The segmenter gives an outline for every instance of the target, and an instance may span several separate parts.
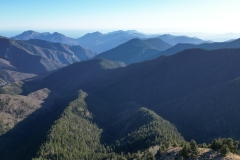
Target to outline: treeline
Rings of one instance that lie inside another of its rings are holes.
[[[199,147],[202,148],[209,148],[219,152],[220,153],[225,156],[226,156],[230,153],[237,154],[239,154],[239,149],[238,144],[239,146],[239,141],[235,141],[231,138],[220,138],[212,140],[212,143],[208,144],[208,145],[205,143],[197,145],[196,141],[194,140],[193,140],[189,143],[190,142],[186,142],[183,146],[180,152],[180,155],[184,157],[197,157],[199,154]]]
[[[211,148],[211,149],[219,151],[221,153],[226,156],[226,155],[230,153],[230,152],[234,154],[238,154],[239,152],[238,148],[239,142],[240,141],[235,141],[231,138],[220,138],[218,139],[214,139],[210,146]]]
[[[212,150],[213,150],[218,152],[224,156],[226,156],[231,153],[240,155],[239,146],[240,142],[239,141],[235,141],[231,138],[219,138],[213,140],[212,143],[208,144],[204,143],[202,144],[197,144],[195,140],[191,140],[190,142],[185,142],[179,145],[172,144],[164,145],[159,145],[159,148],[156,155],[155,154],[154,158],[159,159],[164,159],[169,158],[181,160],[188,159],[197,159],[205,154],[201,153],[202,151],[205,152],[207,151],[208,152],[207,150],[204,151],[203,148],[209,149],[210,152]],[[171,150],[176,150],[173,152],[171,152]]]

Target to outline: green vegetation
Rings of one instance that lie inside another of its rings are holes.
[[[230,149],[229,149],[228,145],[224,144],[220,149],[219,152],[225,156],[230,153]]]
[[[233,139],[231,138],[220,138],[218,139],[214,139],[210,146],[213,150],[217,150],[221,153],[226,156],[227,154],[231,152],[232,153],[237,154],[239,153],[238,149],[239,141],[233,141]]]
[[[100,142],[100,135],[102,131],[98,128],[96,124],[92,123],[92,116],[89,112],[86,104],[84,99],[87,95],[83,92],[80,92],[77,99],[73,100],[52,127],[49,133],[47,140],[41,147],[38,153],[38,159],[99,159],[106,151],[104,146]]]
[[[151,111],[146,108],[140,108],[130,115],[124,122],[125,125],[130,125],[129,128],[126,133],[120,140],[117,140],[116,143],[115,147],[116,151],[132,152],[136,152],[136,151],[145,149],[155,145],[163,145],[168,148],[174,144],[180,144],[184,142],[184,140],[178,132],[176,128],[167,121],[163,119],[155,113]],[[135,129],[131,131],[130,128],[135,128]],[[126,129],[122,125],[122,129]]]
[[[137,154],[139,150],[142,152],[154,145],[170,146],[175,143],[179,144],[185,141],[184,140],[173,125],[172,125],[167,121],[163,119],[153,112],[145,108],[140,108],[130,112],[130,114],[113,125],[116,127],[111,129],[116,130],[123,129],[118,134],[110,138],[113,140],[109,146],[104,142],[105,140],[102,136],[104,131],[109,127],[111,119],[112,118],[104,120],[102,116],[105,125],[101,130],[98,126],[93,117],[100,118],[96,111],[92,113],[88,111],[99,108],[98,107],[90,105],[85,101],[88,99],[88,95],[84,92],[80,91],[77,98],[68,105],[60,117],[50,129],[46,142],[42,144],[35,159],[101,159],[113,157],[117,158],[124,157],[128,159],[139,156]],[[112,117],[119,117],[119,113],[115,113],[109,108],[109,113],[115,115]],[[128,128],[124,127],[123,123],[125,126],[128,122]],[[148,157],[146,152],[144,156]]]
[[[238,148],[239,141],[233,141],[233,139],[231,138],[220,138],[218,139],[214,139],[212,143],[208,145],[211,149],[218,151],[225,156],[227,156],[230,152],[234,154],[238,154],[239,153]],[[199,155],[199,151],[198,146],[202,147],[203,148],[207,148],[207,147],[206,143],[205,143],[198,145],[197,144],[195,140],[191,140],[191,142],[190,143],[186,142],[182,148],[180,152],[180,155],[184,157],[195,157]]]
[[[195,140],[191,140],[190,143],[186,142],[182,148],[181,152],[180,150],[180,155],[182,155],[184,157],[194,157],[198,156],[199,153],[198,146]]]

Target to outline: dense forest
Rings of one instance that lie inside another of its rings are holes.
[[[134,156],[134,153],[138,154],[138,151],[143,151],[151,146],[158,145],[162,145],[181,144],[185,142],[174,126],[151,111],[145,108],[134,109],[134,111],[124,111],[124,113],[116,113],[109,111],[109,114],[115,114],[120,120],[114,124],[112,130],[116,132],[111,134],[111,138],[109,133],[107,133],[111,140],[116,139],[115,143],[109,144],[110,142],[101,137],[103,130],[97,126],[97,122],[94,123],[94,114],[88,111],[95,109],[85,101],[89,95],[82,91],[79,91],[77,98],[68,105],[58,120],[55,121],[50,130],[46,141],[39,149],[36,159],[101,159],[113,157],[125,157],[128,153],[132,153],[128,156]],[[109,128],[108,124],[110,124],[109,119],[105,121],[104,129]],[[130,126],[126,127],[125,123],[129,123]],[[101,127],[103,124],[99,124]]]

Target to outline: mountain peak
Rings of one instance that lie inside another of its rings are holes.
[[[172,46],[171,45],[165,42],[160,39],[157,38],[145,39],[134,38],[118,46],[117,47],[102,53],[95,57],[96,58],[102,58],[111,60],[116,61],[120,61],[126,63],[124,64],[129,64],[143,61],[148,60],[149,60],[151,56],[153,56],[159,52],[163,50],[167,49]]]
[[[31,30],[27,30],[29,31],[26,31],[14,37],[11,37],[11,39],[16,40],[23,40],[38,39],[42,40],[56,43],[60,43],[69,45],[73,46],[71,45],[78,45],[78,43],[76,39],[74,39],[67,37],[64,35],[60,33],[56,32],[52,33],[52,34],[48,32],[45,32],[41,33]]]
[[[135,30],[125,30],[127,31],[121,30],[117,30],[119,31],[115,31],[107,33],[108,35],[115,34],[125,33],[128,34],[132,34],[141,33]]]
[[[51,35],[63,35],[63,34],[56,32],[55,32]]]
[[[29,31],[25,31],[21,34],[40,34],[38,32],[31,30],[27,30]]]
[[[41,34],[37,32],[32,30],[27,30],[29,31],[24,31],[24,32],[16,36],[11,38],[11,39],[18,40],[24,40],[35,39],[35,38],[40,36]]]
[[[38,33],[36,31],[32,30],[28,30],[23,32],[24,34],[25,32],[28,33],[26,32],[31,33]]]
[[[84,38],[93,38],[103,35],[101,32],[97,31],[96,32],[88,33],[79,38],[79,39]]]
[[[129,42],[142,42],[143,40],[139,38],[134,38],[128,41]]]

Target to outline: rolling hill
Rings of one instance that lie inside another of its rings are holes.
[[[166,50],[167,49],[171,47],[169,44],[159,39],[154,38],[150,39],[143,40],[136,38],[137,39],[133,39],[115,48],[97,55],[97,56],[93,58],[99,58],[106,59],[114,61],[120,61],[126,63],[124,64],[129,64],[143,61],[148,60],[150,56],[151,57],[158,53],[160,51]]]

